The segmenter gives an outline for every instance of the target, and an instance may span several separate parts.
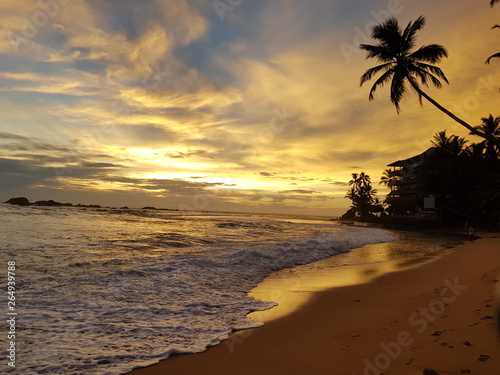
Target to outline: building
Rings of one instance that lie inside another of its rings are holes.
[[[405,160],[399,160],[388,165],[388,178],[389,176],[388,186],[391,190],[385,201],[389,206],[388,211],[391,216],[406,216],[424,219],[435,219],[439,218],[439,211],[436,207],[434,197],[423,193],[420,175],[422,168],[428,157],[434,153],[436,149],[434,146],[422,153]]]

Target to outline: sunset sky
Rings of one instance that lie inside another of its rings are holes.
[[[434,134],[442,130],[479,141],[426,102],[422,109],[413,93],[403,101],[399,116],[388,98],[388,87],[380,90],[374,102],[368,102],[370,83],[359,88],[359,76],[377,61],[366,61],[358,43],[372,43],[367,36],[372,26],[391,15],[397,17],[403,26],[423,14],[428,22],[419,33],[418,45],[438,43],[448,48],[449,58],[439,64],[451,82],[440,90],[433,88],[425,90],[440,103],[475,126],[487,115],[499,116],[500,59],[485,64],[486,57],[500,51],[500,31],[490,27],[500,22],[500,5],[490,9],[488,0],[441,1],[308,0],[174,0],[33,0],[25,1],[1,0],[0,11],[0,201],[16,196],[101,205],[140,207],[147,205],[168,208],[341,215],[350,204],[344,197],[352,171],[369,173],[376,187],[386,164],[426,151]],[[380,185],[380,198],[387,193]]]

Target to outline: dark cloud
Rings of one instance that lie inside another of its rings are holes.
[[[87,0],[87,3],[96,10],[96,14],[101,20],[101,27],[106,31],[110,33],[118,33],[126,35],[127,39],[134,40],[140,36],[140,30],[146,27],[149,23],[140,22],[141,16],[148,16],[149,20],[158,18],[151,12],[147,12],[152,8],[146,4],[131,0],[109,0],[105,1]]]
[[[189,150],[185,152],[168,153],[164,155],[168,158],[172,158],[177,159],[189,158],[193,156],[203,156],[210,159],[214,159],[213,158],[207,150]]]
[[[148,179],[134,178],[115,176],[103,176],[101,180],[109,182],[119,182],[128,185],[138,190],[159,190],[164,193],[168,193],[176,195],[194,195],[206,190],[206,189],[221,186],[230,186],[223,183],[200,182],[196,182],[179,179]]]
[[[260,175],[264,177],[267,177],[275,179],[295,181],[306,182],[318,180],[314,178],[304,177],[300,177],[284,175],[279,175],[275,173],[265,172],[259,172],[259,176]],[[290,174],[299,174],[299,172],[290,172]]]
[[[116,164],[112,163],[99,163],[85,162],[85,161],[81,163],[81,166],[87,168],[123,168],[123,165]]]
[[[280,193],[293,194],[314,194],[319,192],[312,190],[297,189],[293,189],[295,190],[290,190],[280,191]]]
[[[55,177],[54,169],[49,167],[44,167],[34,164],[30,161],[0,158],[0,190],[9,189],[24,188],[39,184],[44,181]]]

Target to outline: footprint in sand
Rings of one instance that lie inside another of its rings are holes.
[[[410,350],[413,351],[417,351],[422,349],[422,347],[414,347]]]
[[[478,359],[480,361],[486,361],[490,359],[490,356],[482,354],[481,354]]]
[[[494,319],[494,317],[490,316],[486,315],[488,316],[485,316],[479,319],[482,320]]]
[[[353,336],[351,337],[353,338],[359,338],[363,335],[355,335]]]
[[[411,359],[410,361],[406,363],[407,366],[411,366],[416,362],[415,359]]]

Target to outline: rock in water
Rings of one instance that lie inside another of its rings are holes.
[[[424,368],[423,375],[439,375],[439,373],[432,369],[430,369],[426,368],[425,370]]]
[[[36,200],[35,205],[40,206],[61,206],[62,204],[63,203],[57,202],[53,201],[55,200],[50,200],[46,201],[42,200],[41,201],[37,201]]]
[[[12,198],[5,202],[3,203],[6,203],[16,205],[29,206],[30,204],[30,203],[28,199],[24,197],[19,197],[17,198]]]

